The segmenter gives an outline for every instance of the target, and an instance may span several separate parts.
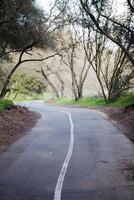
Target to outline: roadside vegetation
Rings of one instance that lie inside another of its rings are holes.
[[[14,104],[13,103],[11,100],[0,100],[0,112],[2,112],[5,108],[10,107]]]
[[[77,101],[76,102],[73,98],[67,97],[62,97],[54,99],[54,102],[58,104],[71,105],[89,106],[102,106],[106,107],[107,106],[111,106],[115,107],[124,108],[128,106],[129,105],[133,105],[134,103],[134,94],[132,93],[124,95],[123,95],[119,97],[115,100],[113,101],[105,102],[104,98],[94,97],[88,97],[82,98]]]

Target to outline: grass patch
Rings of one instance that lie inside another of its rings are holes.
[[[74,100],[70,97],[58,97],[60,98],[55,98],[54,101],[55,103],[62,104],[73,104]]]
[[[14,103],[10,100],[0,100],[0,112],[2,112],[6,107],[14,105],[12,104]]]
[[[57,99],[53,100],[55,101],[55,103],[68,105],[72,105],[89,106],[109,106],[118,107],[122,108],[132,104],[134,104],[134,94],[127,94],[129,95],[125,95],[120,97],[116,100],[112,102],[108,102],[107,105],[105,101],[103,98],[98,98],[88,97],[79,99],[76,103],[75,100],[69,97],[61,97]]]
[[[86,106],[95,106],[102,105],[106,105],[106,104],[103,98],[81,98],[83,99],[79,99],[76,103],[76,104]]]
[[[109,104],[116,107],[122,107],[122,108],[127,106],[130,105],[134,104],[134,94],[128,94],[130,95],[126,95],[119,97],[116,101],[109,103]]]
[[[75,105],[90,106],[105,105],[105,103],[104,99],[100,98],[88,98],[90,97],[86,98],[82,98],[80,99],[76,102],[73,98],[69,97],[59,97],[61,98],[54,99],[55,103],[62,104],[71,105]]]

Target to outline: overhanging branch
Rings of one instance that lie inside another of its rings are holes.
[[[98,30],[104,35],[108,38],[113,42],[119,46],[124,52],[127,56],[130,61],[133,65],[134,67],[134,60],[132,56],[131,55],[124,46],[124,45],[119,42],[118,40],[113,37],[107,32],[102,28],[100,26],[98,22],[95,18],[95,16],[91,13],[89,7],[88,9],[88,5],[84,2],[82,1],[84,0],[80,0],[80,2],[82,6],[85,11],[89,16]]]

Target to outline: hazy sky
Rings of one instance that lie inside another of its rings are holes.
[[[51,0],[37,0],[37,1],[39,4],[40,5],[46,10],[48,10],[51,2],[53,1]]]
[[[116,4],[114,6],[117,10],[117,14],[121,14],[122,13],[124,9],[123,9],[126,2],[126,0],[114,0],[114,4]],[[38,3],[47,11],[49,9],[50,5],[54,0],[37,0]]]

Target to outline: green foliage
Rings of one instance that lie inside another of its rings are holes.
[[[46,91],[46,84],[44,80],[43,78],[43,80],[36,76],[31,75],[29,76],[28,76],[24,73],[20,73],[16,74],[13,78],[11,82],[11,86],[10,93],[11,93],[17,96],[18,95],[23,95],[21,96],[25,95],[29,96],[40,95]]]
[[[7,55],[6,51],[14,50],[21,51],[26,47],[32,43],[35,42],[33,47],[42,48],[47,47],[45,46],[50,46],[50,44],[52,40],[49,40],[49,35],[46,30],[45,32],[45,27],[46,27],[44,14],[43,10],[38,7],[35,0],[29,0],[25,1],[21,0],[5,0],[7,1],[2,1],[0,4],[0,57],[8,56]]]
[[[106,105],[105,100],[102,98],[81,98],[83,99],[79,99],[77,103],[80,105],[89,106],[93,106]]]
[[[132,93],[133,94],[125,95],[120,97],[115,101],[108,104],[115,106],[116,107],[126,107],[126,106],[134,104],[134,94]]]
[[[32,93],[35,94],[33,93],[40,95],[38,94],[42,94],[45,90],[46,92],[46,83],[42,80],[38,79],[40,78],[29,76],[31,77],[27,77],[25,81],[25,88],[27,92],[28,90],[28,93]]]
[[[12,104],[14,103],[10,100],[9,100],[3,99],[5,100],[0,100],[0,112],[2,112],[6,107],[14,105]]]
[[[55,100],[56,103],[69,105],[73,105],[88,106],[109,106],[118,107],[122,108],[132,104],[134,104],[134,94],[132,93],[125,95],[118,98],[115,101],[111,102],[105,103],[105,100],[102,98],[96,98],[92,97],[82,98],[77,101],[77,103],[74,99],[67,97],[63,97],[56,99]]]
[[[102,98],[93,98],[89,97],[78,99],[77,103],[74,99],[73,99],[69,97],[61,97],[55,100],[57,102],[55,103],[66,104],[78,105],[85,106],[93,106],[104,105],[106,104],[104,99]]]
[[[58,97],[60,98],[56,98],[53,100],[57,103],[62,104],[70,104],[74,102],[74,100],[70,97]]]

